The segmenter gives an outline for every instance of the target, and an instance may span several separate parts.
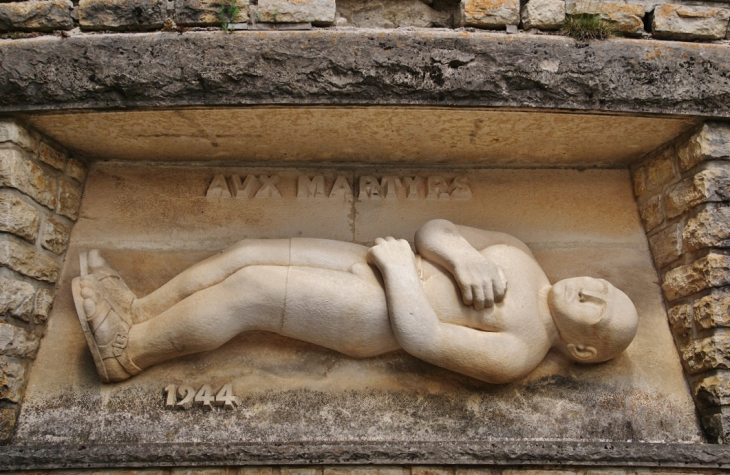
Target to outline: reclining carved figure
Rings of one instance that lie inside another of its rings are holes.
[[[73,293],[79,318],[102,381],[120,382],[158,363],[184,355],[216,349],[243,331],[263,330],[320,345],[354,357],[370,357],[401,349],[422,360],[490,383],[506,383],[523,377],[538,366],[552,346],[577,362],[598,363],[615,357],[629,345],[636,332],[638,320],[635,307],[627,296],[605,280],[586,277],[570,278],[552,285],[526,245],[510,235],[455,225],[443,219],[427,222],[415,235],[416,255],[406,241],[392,238],[378,239],[373,247],[321,239],[244,240],[184,271],[150,294],[138,299],[96,250],[82,256],[82,276],[73,280]]]

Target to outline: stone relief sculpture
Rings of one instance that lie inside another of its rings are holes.
[[[629,345],[637,331],[637,312],[629,297],[605,280],[586,277],[569,278],[552,285],[526,245],[510,235],[455,225],[447,220],[432,220],[420,228],[415,235],[415,255],[407,241],[391,238],[377,239],[373,247],[323,239],[245,240],[187,269],[150,294],[138,299],[96,250],[82,256],[82,276],[73,279],[73,294],[78,315],[100,376],[103,382],[119,382],[157,363],[188,354],[213,350],[244,331],[264,330],[326,347],[353,357],[370,357],[400,349],[429,363],[491,383],[505,383],[521,378],[533,370],[553,347],[577,362],[598,363],[615,357]]]

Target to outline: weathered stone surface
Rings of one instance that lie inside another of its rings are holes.
[[[682,238],[686,249],[692,251],[709,247],[730,247],[730,206],[722,205],[709,207],[703,210],[694,217],[688,220],[682,232]]]
[[[259,467],[253,466],[255,467],[241,467],[238,472],[238,475],[276,475],[274,467],[268,466],[257,466]]]
[[[670,308],[667,313],[670,326],[675,336],[681,338],[685,338],[691,334],[693,314],[693,309],[691,305],[683,304]]]
[[[25,321],[29,321],[33,311],[33,306],[35,289],[31,284],[11,279],[0,277],[0,314],[7,314]]]
[[[351,467],[343,466],[330,466],[324,467],[323,474],[326,475],[404,475],[403,468],[395,466],[349,466]]]
[[[663,206],[661,195],[655,195],[648,199],[640,208],[640,214],[644,223],[645,229],[647,232],[652,230],[662,223],[664,221]]]
[[[43,231],[41,235],[40,243],[42,247],[51,251],[57,254],[62,254],[66,249],[71,229],[68,225],[57,219],[50,217],[45,219]]]
[[[172,475],[229,475],[229,469],[222,467],[224,468],[176,468],[171,471]],[[162,471],[159,471],[160,475],[166,474]],[[148,473],[145,471],[145,475]]]
[[[523,25],[525,29],[535,28],[543,30],[550,30],[559,29],[562,25],[565,19],[565,0],[530,0],[522,9],[521,17]]]
[[[46,288],[42,288],[37,291],[34,299],[33,314],[33,320],[35,324],[44,324],[47,320],[50,314],[54,298],[53,292]]]
[[[80,0],[78,8],[79,23],[82,29],[89,30],[142,30],[157,29],[162,27],[166,18],[166,1],[162,0]]]
[[[707,288],[724,286],[730,284],[730,256],[712,253],[690,264],[681,266],[667,272],[664,277],[662,287],[666,298],[670,301],[696,293]]]
[[[634,194],[637,198],[643,195],[646,190],[646,172],[645,167],[642,166],[634,171],[632,175],[632,179],[634,190]]]
[[[39,342],[38,338],[34,335],[16,326],[0,322],[0,355],[27,357],[32,358],[37,350]]]
[[[656,264],[659,268],[663,267],[679,258],[682,254],[682,240],[681,236],[682,230],[680,224],[672,224],[653,235],[649,239],[652,255]]]
[[[665,209],[668,217],[676,217],[696,205],[707,201],[722,201],[730,198],[730,167],[724,163],[702,171],[691,177],[681,181],[667,190],[665,197]]]
[[[56,206],[57,183],[55,177],[48,174],[37,165],[25,157],[23,153],[15,149],[0,149],[0,186],[11,187],[16,189],[28,195],[41,204],[52,209]]]
[[[119,35],[80,35],[64,39],[46,38],[0,44],[0,77],[4,78],[0,112],[16,111],[107,108],[281,104],[302,105],[353,104],[506,107],[672,114],[730,118],[730,93],[723,83],[730,74],[730,49],[724,46],[688,44],[647,40],[641,42],[619,39],[591,43],[587,48],[576,48],[574,39],[542,35],[513,35],[507,42],[502,36],[452,31],[401,31],[315,30],[306,32],[221,35],[217,32],[187,32],[183,35],[159,34]],[[546,57],[562,65],[554,73],[539,67]],[[432,52],[455,61],[432,61]],[[54,71],[54,81],[48,81],[48,70]],[[113,51],[114,69],[108,66]],[[11,66],[23,63],[23,70]]]
[[[426,465],[416,465],[411,467],[411,475],[453,475],[456,473],[456,475],[468,475],[465,473],[460,473],[459,469],[455,472],[453,468],[449,467]],[[462,471],[465,469],[461,469]]]
[[[0,242],[0,265],[3,265],[22,274],[35,279],[53,283],[57,280],[60,268],[60,264],[54,259],[45,255],[26,245],[20,244],[13,241],[5,240]]]
[[[7,404],[0,407],[0,444],[8,442],[12,436],[19,411],[20,406],[16,404]]]
[[[730,128],[727,124],[714,122],[708,122],[703,125],[700,131],[692,136],[687,143],[682,146],[678,149],[679,164],[681,171],[686,171],[702,162],[715,159],[720,160],[730,160]]]
[[[629,5],[621,3],[599,2],[580,0],[573,2],[566,2],[566,12],[568,15],[589,14],[598,14],[604,20],[610,23],[616,31],[624,34],[628,36],[640,36],[644,31],[643,18],[645,14],[643,5]]]
[[[730,335],[720,334],[716,335],[692,342],[687,345],[681,350],[682,358],[688,373],[693,374],[713,369],[726,369],[730,368]]]
[[[49,1],[27,1],[7,3],[0,3],[0,31],[39,31],[68,30],[73,28],[72,12],[73,8],[72,2],[68,0],[53,0]]]
[[[65,167],[68,159],[64,153],[59,151],[42,141],[39,146],[38,155],[39,160],[59,170],[63,170]]]
[[[460,6],[458,23],[462,26],[469,26],[481,28],[500,28],[510,25],[515,25],[519,23],[520,19],[520,7],[519,0],[462,0]]]
[[[80,183],[83,183],[85,179],[88,172],[88,167],[83,163],[78,160],[72,158],[68,160],[66,171],[66,175],[70,177]]]
[[[280,468],[280,475],[318,475],[323,473],[323,469],[316,467],[286,467],[284,466]]]
[[[730,10],[725,8],[668,4],[657,6],[654,11],[652,26],[652,32],[655,37],[665,39],[693,41],[698,40],[717,40],[725,38],[730,17]]]
[[[669,148],[649,162],[646,166],[646,187],[648,191],[659,191],[671,183],[675,176],[673,153],[673,148]]]
[[[698,400],[702,406],[717,406],[730,404],[730,375],[725,372],[719,372],[719,375],[710,376],[699,379],[695,384],[695,393]]]
[[[257,22],[280,23],[311,23],[317,25],[328,25],[334,22],[336,9],[335,0],[258,0]]]
[[[16,357],[4,356],[0,356],[0,401],[3,400],[17,403],[22,399],[26,378],[26,366],[21,360]]]
[[[705,296],[695,302],[693,306],[694,319],[699,328],[706,329],[721,327],[730,327],[730,290],[727,288],[712,290],[710,295]]]
[[[0,190],[0,231],[11,233],[22,238],[34,243],[38,235],[40,223],[40,213],[35,207],[25,202],[9,190]]]
[[[37,150],[38,142],[26,129],[15,122],[11,120],[0,120],[0,143],[10,142],[29,151],[34,152]]]
[[[203,26],[220,25],[219,13],[223,4],[223,0],[175,0],[175,9],[174,18],[177,25],[184,26]],[[238,1],[238,5],[240,9],[237,15],[231,19],[231,23],[247,23],[249,18],[249,7],[247,2]]]
[[[64,180],[59,180],[59,195],[57,212],[62,215],[67,217],[73,220],[77,219],[81,201],[82,192],[81,188]]]
[[[440,11],[430,7],[420,0],[376,0],[365,2],[358,0],[336,0],[338,16],[346,21],[348,26],[364,28],[432,27],[441,26],[450,26],[453,22],[452,13],[445,11]]]

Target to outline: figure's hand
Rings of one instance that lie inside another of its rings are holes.
[[[478,310],[493,306],[495,302],[501,302],[504,298],[507,288],[507,280],[502,270],[480,254],[478,256],[456,264],[454,268],[454,276],[461,290],[464,304],[473,306]]]
[[[384,274],[388,268],[393,269],[401,268],[405,265],[410,265],[415,267],[415,259],[414,254],[408,242],[402,239],[396,239],[392,237],[376,238],[374,246],[369,249],[367,258],[369,263],[376,265]]]

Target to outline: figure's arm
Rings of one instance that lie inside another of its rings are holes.
[[[389,315],[395,337],[404,350],[413,356],[441,367],[491,383],[505,383],[522,377],[534,368],[545,355],[537,355],[541,349],[528,347],[523,341],[508,333],[486,332],[441,322],[435,313],[428,300],[416,271],[414,255],[406,241],[389,238],[376,240],[376,245],[369,250],[369,260],[379,268],[383,276]]]
[[[505,244],[515,247],[532,256],[531,252],[524,243],[508,234],[482,230],[464,226],[458,226],[446,220],[438,219],[427,222],[415,234],[415,243],[418,253],[447,269],[455,278],[461,289],[465,305],[473,305],[478,309],[491,306],[496,302],[502,301],[506,292],[507,282],[503,272],[483,256],[479,251],[496,244]]]

